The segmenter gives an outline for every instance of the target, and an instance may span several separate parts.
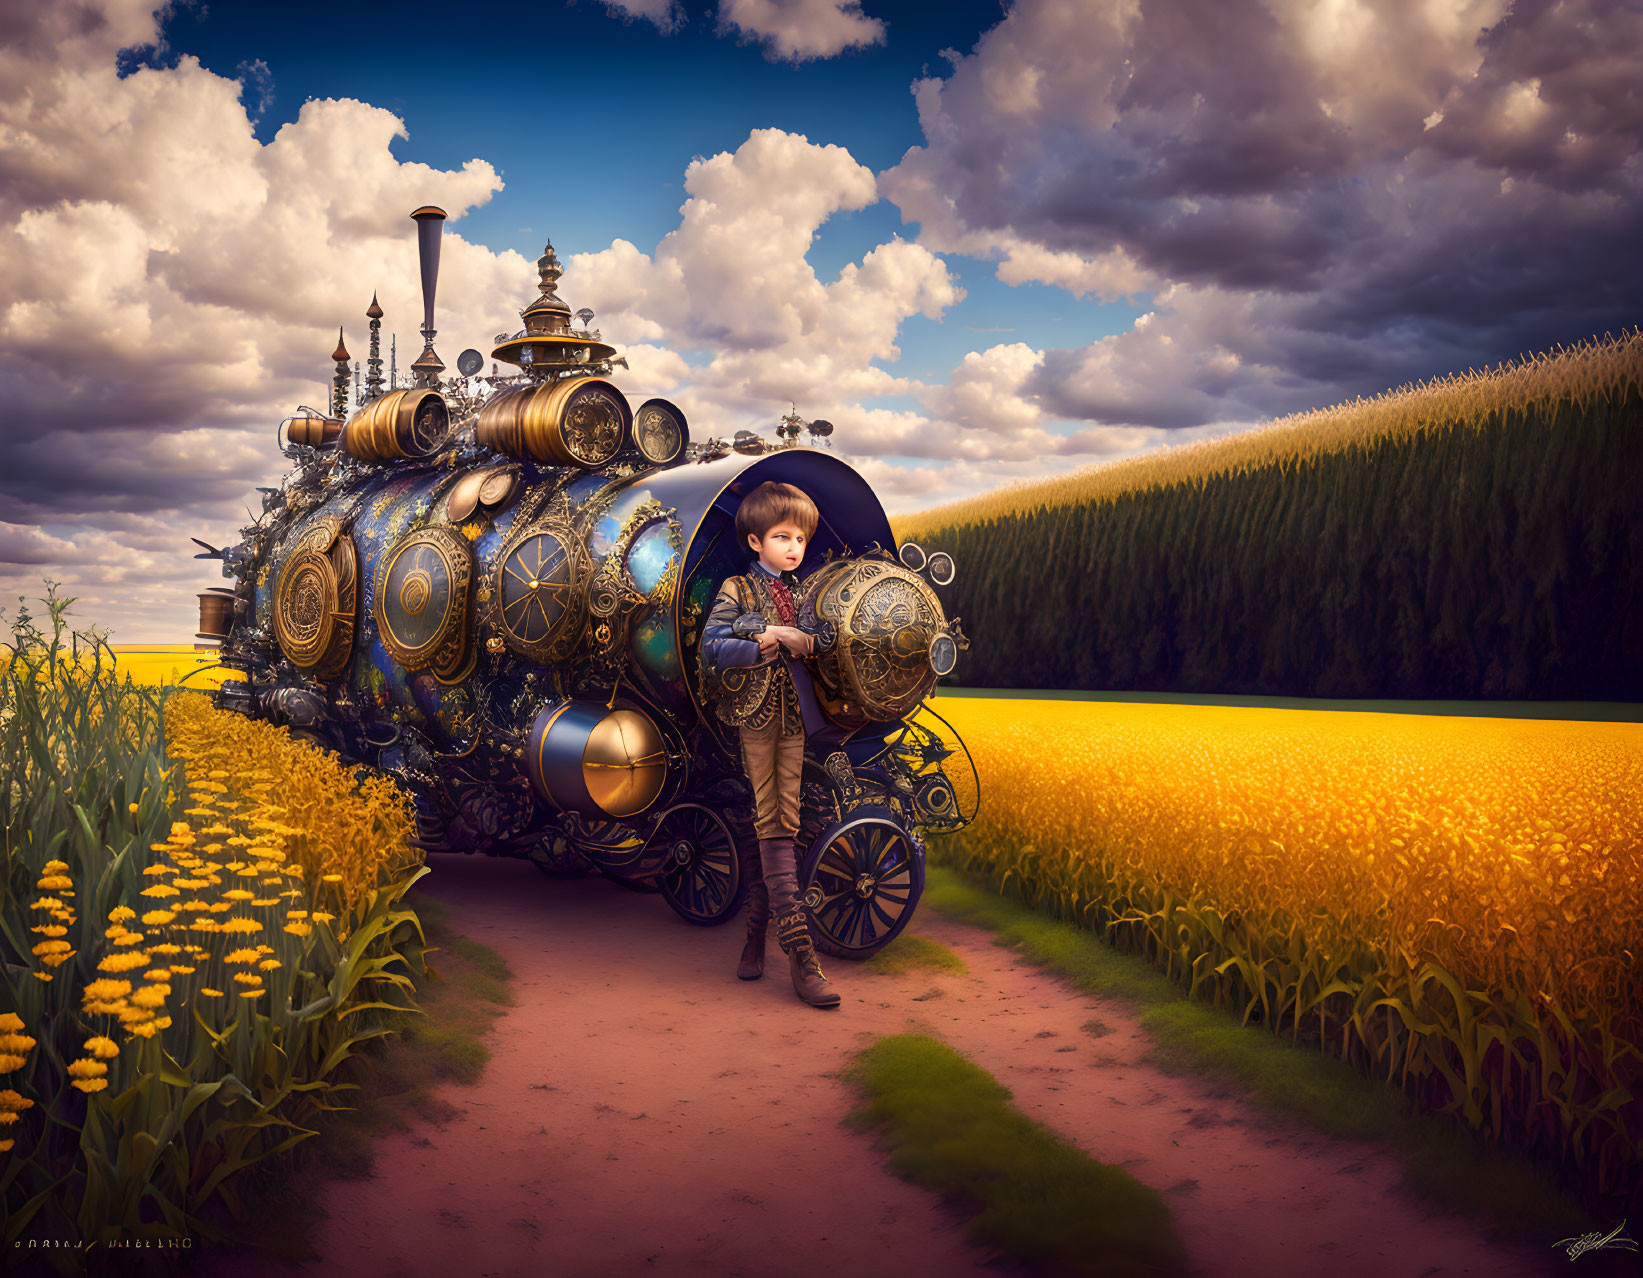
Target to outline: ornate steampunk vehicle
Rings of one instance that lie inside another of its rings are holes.
[[[459,378],[442,383],[432,320],[442,211],[418,209],[427,343],[406,388],[381,378],[380,309],[372,298],[370,372],[348,414],[349,356],[339,340],[332,411],[301,410],[281,424],[292,468],[237,545],[220,551],[200,543],[236,584],[201,595],[201,641],[247,678],[223,683],[218,704],[263,718],[397,778],[413,798],[423,849],[527,856],[550,875],[601,873],[637,890],[658,891],[685,920],[710,926],[734,917],[759,866],[750,795],[734,736],[700,700],[696,650],[717,583],[750,564],[733,524],[740,497],[767,479],[800,485],[822,512],[802,574],[826,574],[808,593],[809,624],[833,627],[830,651],[810,660],[819,700],[849,763],[806,757],[800,837],[800,882],[817,946],[838,957],[865,957],[901,932],[919,899],[924,877],[924,833],[954,831],[972,819],[979,796],[973,765],[957,791],[944,765],[963,744],[926,702],[967,641],[932,589],[952,580],[952,559],[905,544],[897,555],[882,506],[859,474],[825,449],[795,446],[801,419],[784,417],[778,445],[751,436],[692,445],[683,413],[658,398],[634,408],[608,378],[621,359],[555,293],[561,269],[550,244],[538,264],[541,282],[518,333],[499,336],[492,358],[518,364],[520,373],[474,380],[484,359],[464,351]]]

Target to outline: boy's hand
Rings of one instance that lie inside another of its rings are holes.
[[[812,636],[793,626],[778,626],[772,628],[785,650],[793,656],[802,657],[810,655],[813,648]]]
[[[757,640],[760,657],[765,656],[774,651],[780,644],[779,634],[783,627],[772,627],[768,626],[753,637]]]

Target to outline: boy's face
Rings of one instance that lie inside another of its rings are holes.
[[[766,567],[777,573],[786,570],[795,570],[803,559],[807,539],[801,529],[792,521],[782,521],[768,529],[762,541],[754,534],[748,534],[749,545],[755,550]]]

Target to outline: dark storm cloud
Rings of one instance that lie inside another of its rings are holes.
[[[103,429],[95,433],[62,431],[9,443],[5,473],[0,480],[0,518],[15,519],[24,511],[37,518],[68,514],[186,510],[247,495],[268,471],[268,451],[261,433],[239,444],[201,439],[193,449],[175,435],[141,430]]]
[[[1157,0],[1079,6],[1024,0],[945,79],[916,86],[926,140],[880,181],[931,248],[1018,254],[1023,244],[1097,260],[1119,251],[1152,277],[1156,309],[1147,328],[1074,350],[1050,351],[1026,387],[1049,413],[1108,422],[1176,426],[1266,416],[1643,321],[1643,9],[1611,0],[1453,5]]]

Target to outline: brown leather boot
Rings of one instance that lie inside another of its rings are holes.
[[[823,973],[809,933],[805,914],[802,908],[777,917],[778,942],[789,957],[790,972],[796,993],[806,1002],[816,1007],[836,1007],[840,1002],[840,996],[830,985]]]
[[[758,979],[763,976],[765,945],[768,925],[762,921],[755,921],[755,917],[750,913],[748,918],[746,940],[737,970],[737,976],[744,980]]]
[[[761,878],[754,878],[747,897],[747,927],[746,940],[737,969],[738,977],[745,980],[759,979],[763,975],[765,943],[770,912],[770,902],[767,887]]]

